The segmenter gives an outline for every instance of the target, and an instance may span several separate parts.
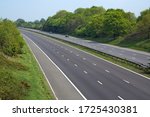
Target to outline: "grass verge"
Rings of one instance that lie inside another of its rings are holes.
[[[25,43],[23,50],[25,54],[21,54],[16,57],[10,57],[3,55],[5,54],[0,53],[0,95],[0,99],[14,99],[19,100],[17,99],[26,100],[41,100],[54,99],[54,97],[44,76],[41,70],[34,57],[29,49]]]

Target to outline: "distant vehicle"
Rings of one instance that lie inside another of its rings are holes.
[[[69,37],[69,35],[65,35],[65,37]]]

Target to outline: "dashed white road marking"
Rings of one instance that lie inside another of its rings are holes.
[[[64,55],[60,55],[63,57],[64,57]]]
[[[121,100],[125,100],[120,96],[117,97]]]
[[[125,82],[129,84],[130,82],[126,80],[122,80]]]
[[[110,73],[110,71],[106,70],[104,70],[108,73]]]
[[[96,66],[96,63],[91,63],[95,66]]]
[[[70,53],[73,53],[71,50]]]
[[[86,60],[86,58],[83,58],[83,60]]]
[[[87,71],[84,71],[85,74],[87,74]]]
[[[66,60],[69,61],[69,59]]]
[[[73,65],[76,67],[78,67],[78,65],[76,64]]]
[[[96,81],[100,84],[103,85],[103,83],[99,81]]]

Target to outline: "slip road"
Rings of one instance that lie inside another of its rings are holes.
[[[63,44],[48,37],[35,33],[21,29],[21,31],[24,36],[25,40],[29,40],[29,39],[37,45],[61,70],[64,75],[70,80],[71,85],[75,88],[76,92],[76,94],[78,93],[82,98],[83,99],[94,100],[149,100],[150,98],[150,80],[138,74],[132,72],[128,70],[122,68],[103,60],[84,52],[79,50]],[[56,95],[56,96],[60,94],[56,92],[59,90],[58,89],[63,87],[58,86],[54,86],[52,82],[51,83],[51,78],[48,79],[52,86]],[[73,95],[72,91],[67,90],[67,92],[72,95]],[[53,78],[53,82],[55,82],[55,80],[59,80],[60,79]],[[68,94],[67,96],[69,100],[70,99],[71,99]],[[60,99],[66,99],[64,95],[64,97]],[[78,99],[82,99],[78,96],[77,100]],[[66,92],[64,89],[62,93]],[[62,86],[64,82],[62,81]],[[38,54],[36,55],[34,56],[38,56]]]

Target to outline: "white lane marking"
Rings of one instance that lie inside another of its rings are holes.
[[[104,70],[108,73],[110,73],[110,71],[106,70]]]
[[[86,60],[86,58],[83,58],[83,60]]]
[[[66,60],[69,61],[69,59]]]
[[[58,99],[59,98],[55,95],[57,94],[55,93],[53,88],[46,75],[43,69],[43,68],[39,62],[37,58],[33,52],[30,46],[27,44],[27,45],[32,53],[40,68],[49,86],[52,91],[53,94],[57,101]],[[26,37],[26,39],[30,40],[27,36],[23,34],[24,36],[25,37]],[[39,48],[32,40],[30,41],[32,42]],[[27,41],[25,39],[23,40]],[[26,42],[26,43],[27,43],[28,42]],[[40,48],[40,50],[41,50],[41,49]]]
[[[103,83],[99,81],[96,81],[100,84],[103,85]]]
[[[64,57],[64,55],[60,55],[63,57]]]
[[[121,100],[125,100],[120,96],[117,97]]]
[[[85,74],[87,74],[87,71],[84,71]]]
[[[122,80],[125,82],[129,84],[130,82],[126,80]]]
[[[79,54],[75,55],[78,56],[79,56]]]
[[[96,66],[96,63],[91,63],[95,66]]]
[[[78,65],[76,64],[73,65],[76,67],[78,67]]]
[[[49,60],[49,61],[53,63],[58,70],[63,74],[68,81],[76,90],[81,96],[84,100],[88,100],[86,98],[80,91],[73,83],[65,74],[58,66],[54,63],[42,49],[36,44],[28,37],[25,35],[25,36],[29,41],[30,39],[32,43],[33,42],[41,51]]]
[[[70,53],[73,53],[73,51],[70,51]]]

